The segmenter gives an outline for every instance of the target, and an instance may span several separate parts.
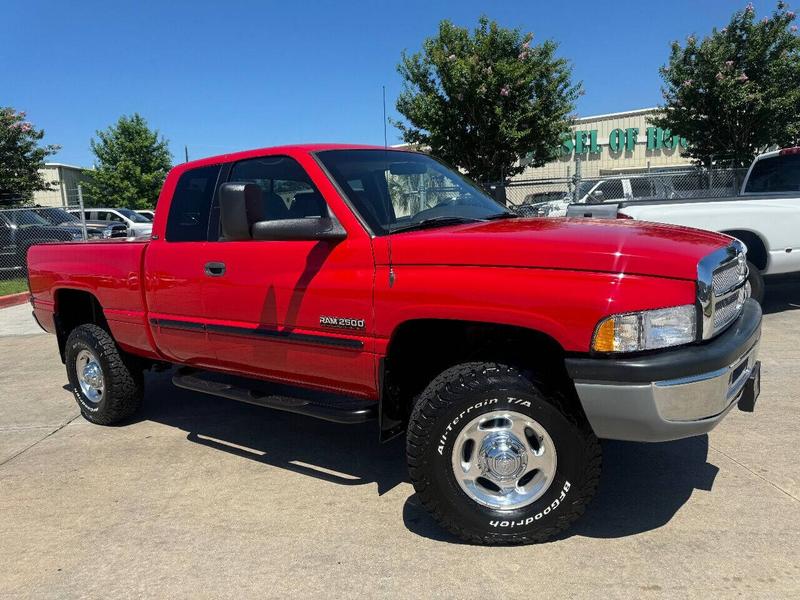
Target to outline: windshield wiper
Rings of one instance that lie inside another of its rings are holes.
[[[462,217],[454,216],[440,216],[425,219],[418,222],[391,229],[389,233],[394,233],[404,231],[423,229],[446,225],[481,222],[485,220],[481,218]]]

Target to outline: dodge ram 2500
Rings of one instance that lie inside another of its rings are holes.
[[[145,369],[174,366],[173,383],[184,388],[342,423],[376,420],[382,440],[405,433],[410,478],[422,502],[445,528],[475,544],[539,542],[568,527],[581,515],[599,483],[601,460],[600,438],[654,442],[705,434],[735,408],[752,411],[759,389],[760,306],[749,297],[744,247],[732,237],[693,229],[623,220],[525,219],[512,214],[456,172],[426,154],[361,146],[309,145],[265,149],[205,159],[174,167],[163,186],[150,239],[33,246],[28,255],[32,309],[42,328],[55,334],[77,404],[87,420],[101,425],[124,421],[141,405]]]

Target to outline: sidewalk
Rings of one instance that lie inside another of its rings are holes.
[[[32,315],[31,305],[27,302],[16,306],[0,309],[0,337],[9,336],[43,334],[44,332],[38,325]]]

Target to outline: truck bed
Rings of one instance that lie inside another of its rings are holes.
[[[632,206],[673,204],[686,204],[715,203],[722,202],[783,200],[790,198],[800,197],[800,192],[796,194],[779,193],[777,194],[752,194],[728,196],[707,196],[683,198],[661,199],[627,200],[603,203],[609,205],[616,204],[621,208]]]
[[[31,292],[34,315],[44,330],[56,334],[56,318],[60,301],[69,301],[69,290],[81,290],[93,294],[102,306],[104,314],[114,338],[123,349],[154,357],[158,357],[148,327],[142,276],[142,264],[148,241],[109,240],[105,241],[44,244],[31,247],[27,256],[29,284]]]

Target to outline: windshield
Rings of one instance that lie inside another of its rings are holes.
[[[13,210],[8,213],[9,220],[13,223],[19,226],[50,225],[50,223],[45,219],[32,210]]]
[[[150,223],[151,221],[140,214],[130,209],[124,208],[116,209],[120,214],[132,221],[136,223]]]
[[[464,177],[427,155],[413,152],[377,149],[373,150],[334,150],[318,152],[317,156],[363,219],[376,234],[383,235],[394,231],[438,224],[444,225],[465,221],[475,221],[513,214]]]
[[[59,208],[48,208],[46,209],[41,209],[37,211],[39,215],[51,224],[58,225],[65,223],[79,223],[79,218]]]

